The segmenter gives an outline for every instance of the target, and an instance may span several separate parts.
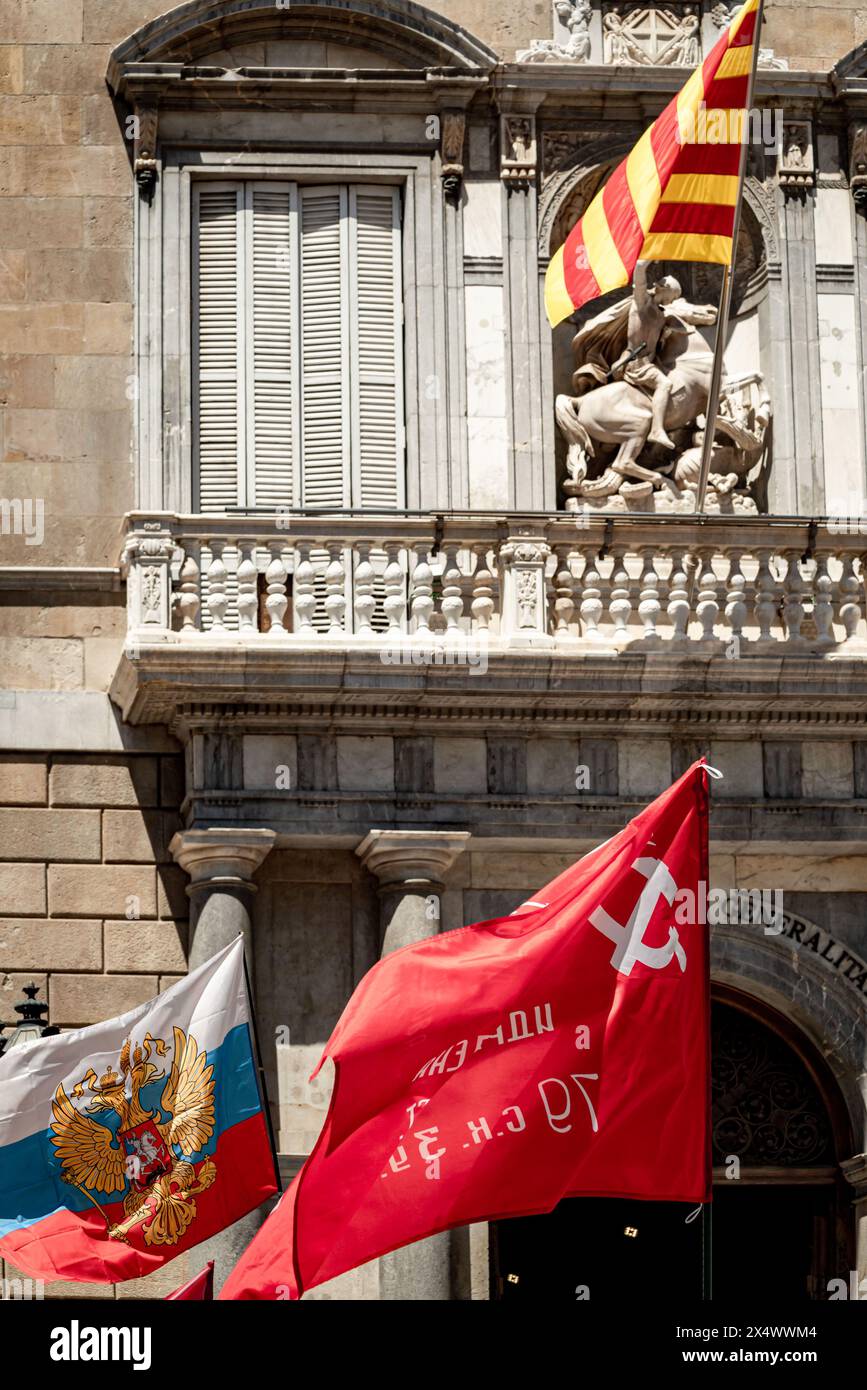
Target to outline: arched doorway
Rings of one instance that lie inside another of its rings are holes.
[[[843,1100],[829,1070],[799,1032],[780,1015],[737,990],[721,986],[713,991],[713,1105],[714,1203],[711,1243],[712,1295],[720,1301],[757,1298],[789,1304],[826,1298],[828,1280],[851,1268],[851,1221],[848,1195],[838,1162],[851,1153],[851,1134]],[[607,1303],[642,1289],[699,1301],[704,1294],[703,1222],[684,1204],[598,1199],[565,1200],[549,1215],[498,1222],[491,1227],[491,1296],[495,1299],[581,1299]]]

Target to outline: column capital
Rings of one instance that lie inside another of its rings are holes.
[[[470,832],[391,830],[372,830],[356,848],[355,852],[366,868],[378,878],[381,887],[391,887],[418,881],[441,885],[457,857],[466,849],[471,837]]]
[[[276,842],[276,832],[266,829],[231,827],[216,827],[202,830],[183,830],[175,833],[169,845],[170,852],[177,863],[192,878],[187,893],[218,887],[243,887],[250,891],[256,891],[251,879]]]
[[[856,1191],[856,1201],[867,1199],[867,1154],[862,1153],[842,1162],[840,1166],[846,1180]]]

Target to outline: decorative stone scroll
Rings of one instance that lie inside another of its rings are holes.
[[[134,118],[135,122],[134,159],[133,169],[135,178],[142,197],[148,202],[152,198],[159,172],[159,162],[156,156],[158,136],[158,123],[159,113],[156,105],[137,106]]]
[[[441,115],[441,142],[440,146],[441,164],[441,175],[444,195],[452,201],[457,201],[460,195],[464,172],[463,154],[466,126],[466,115],[463,110],[447,109]]]
[[[854,202],[859,210],[867,212],[867,125],[853,125],[850,129],[850,185]]]

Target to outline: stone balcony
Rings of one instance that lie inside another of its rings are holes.
[[[867,536],[838,525],[756,517],[684,517],[486,514],[199,516],[134,512],[129,517],[123,562],[128,594],[128,634],[111,695],[129,723],[173,722],[182,706],[212,702],[241,706],[283,701],[338,705],[374,699],[379,707],[424,706],[483,719],[487,702],[510,703],[517,717],[541,710],[556,720],[604,706],[609,718],[619,707],[671,711],[711,707],[720,718],[732,704],[765,712],[799,702],[829,713],[860,709],[865,692]]]

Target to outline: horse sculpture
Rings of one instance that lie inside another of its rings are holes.
[[[645,482],[657,480],[659,473],[637,463],[645,447],[651,419],[650,396],[628,382],[611,380],[611,366],[624,342],[629,299],[591,320],[573,341],[577,367],[573,377],[574,396],[558,395],[555,402],[556,418],[568,445],[567,468],[573,483],[581,483],[584,496],[605,496],[614,493],[629,476]],[[696,325],[713,321],[714,309],[694,306],[681,298],[666,308],[667,324],[655,363],[669,376],[672,389],[665,415],[665,430],[670,433],[693,427],[707,409],[713,363],[712,353]],[[594,443],[620,447],[616,457],[600,478],[588,482],[589,460],[596,458]]]

